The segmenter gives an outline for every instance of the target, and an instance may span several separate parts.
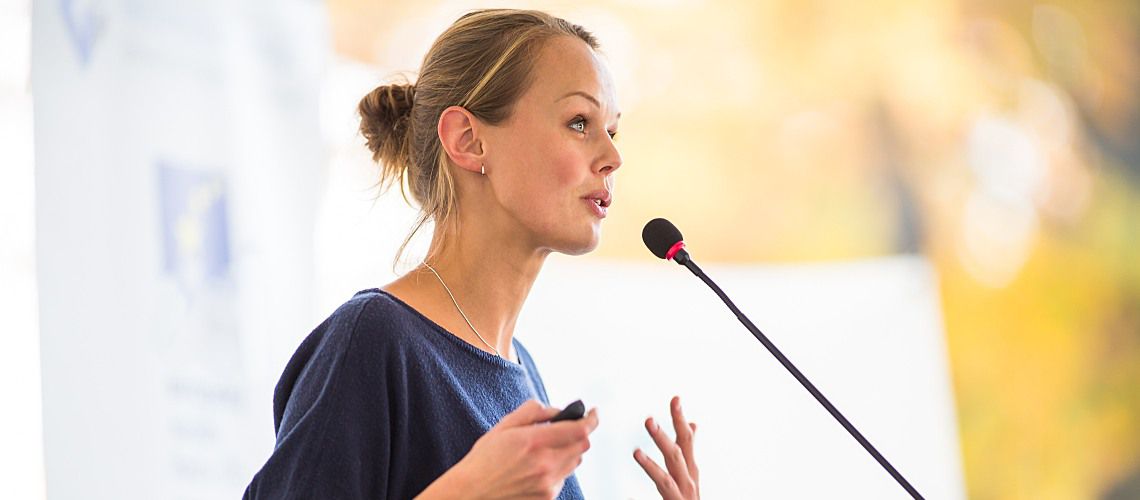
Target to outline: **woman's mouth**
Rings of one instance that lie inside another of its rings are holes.
[[[609,207],[612,203],[612,196],[608,190],[602,189],[590,193],[583,198],[584,201],[589,204],[591,210],[598,218],[605,218]]]
[[[583,199],[589,206],[594,215],[600,218],[605,218],[607,213],[607,207],[603,206],[601,200],[588,198]]]

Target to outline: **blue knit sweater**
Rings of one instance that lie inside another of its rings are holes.
[[[478,349],[451,334],[392,295],[376,288],[359,292],[318,326],[301,344],[283,372],[274,392],[273,408],[276,444],[272,454],[245,491],[245,499],[407,499],[415,496],[467,454],[476,440],[507,414],[531,398],[549,404],[545,388],[530,355],[516,339],[513,344],[522,363],[511,362]],[[568,477],[558,499],[579,499],[583,496],[575,476]]]

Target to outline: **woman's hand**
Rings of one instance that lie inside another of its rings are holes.
[[[551,424],[543,423],[558,414],[559,408],[547,407],[535,400],[530,400],[508,415],[477,440],[467,455],[427,488],[418,498],[515,498],[552,499],[559,494],[565,480],[581,462],[583,453],[590,448],[589,436],[599,423],[596,409],[591,409],[585,417],[576,421],[563,421]]]
[[[670,441],[669,437],[651,417],[646,420],[645,427],[665,457],[666,471],[639,448],[634,451],[634,458],[654,482],[663,499],[668,500],[690,500],[699,498],[699,472],[695,462],[693,446],[694,436],[697,428],[695,423],[687,423],[681,410],[680,398],[675,396],[671,401],[671,411],[676,441]]]

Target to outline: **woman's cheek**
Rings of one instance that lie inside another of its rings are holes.
[[[550,157],[551,158],[552,178],[556,179],[556,184],[561,187],[581,188],[583,173],[579,171],[586,165],[584,168],[588,168],[588,164],[584,159],[580,159],[578,154],[573,147],[565,146],[552,151]]]

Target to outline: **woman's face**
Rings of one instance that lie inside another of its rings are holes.
[[[608,71],[585,42],[573,37],[561,36],[546,42],[535,65],[532,84],[514,106],[511,116],[499,126],[488,127],[487,173],[495,200],[509,219],[517,223],[516,228],[538,248],[576,255],[592,251],[599,244],[601,223],[606,211],[593,200],[600,194],[605,198],[612,194],[614,173],[623,162],[613,140],[619,117],[613,83]]]

